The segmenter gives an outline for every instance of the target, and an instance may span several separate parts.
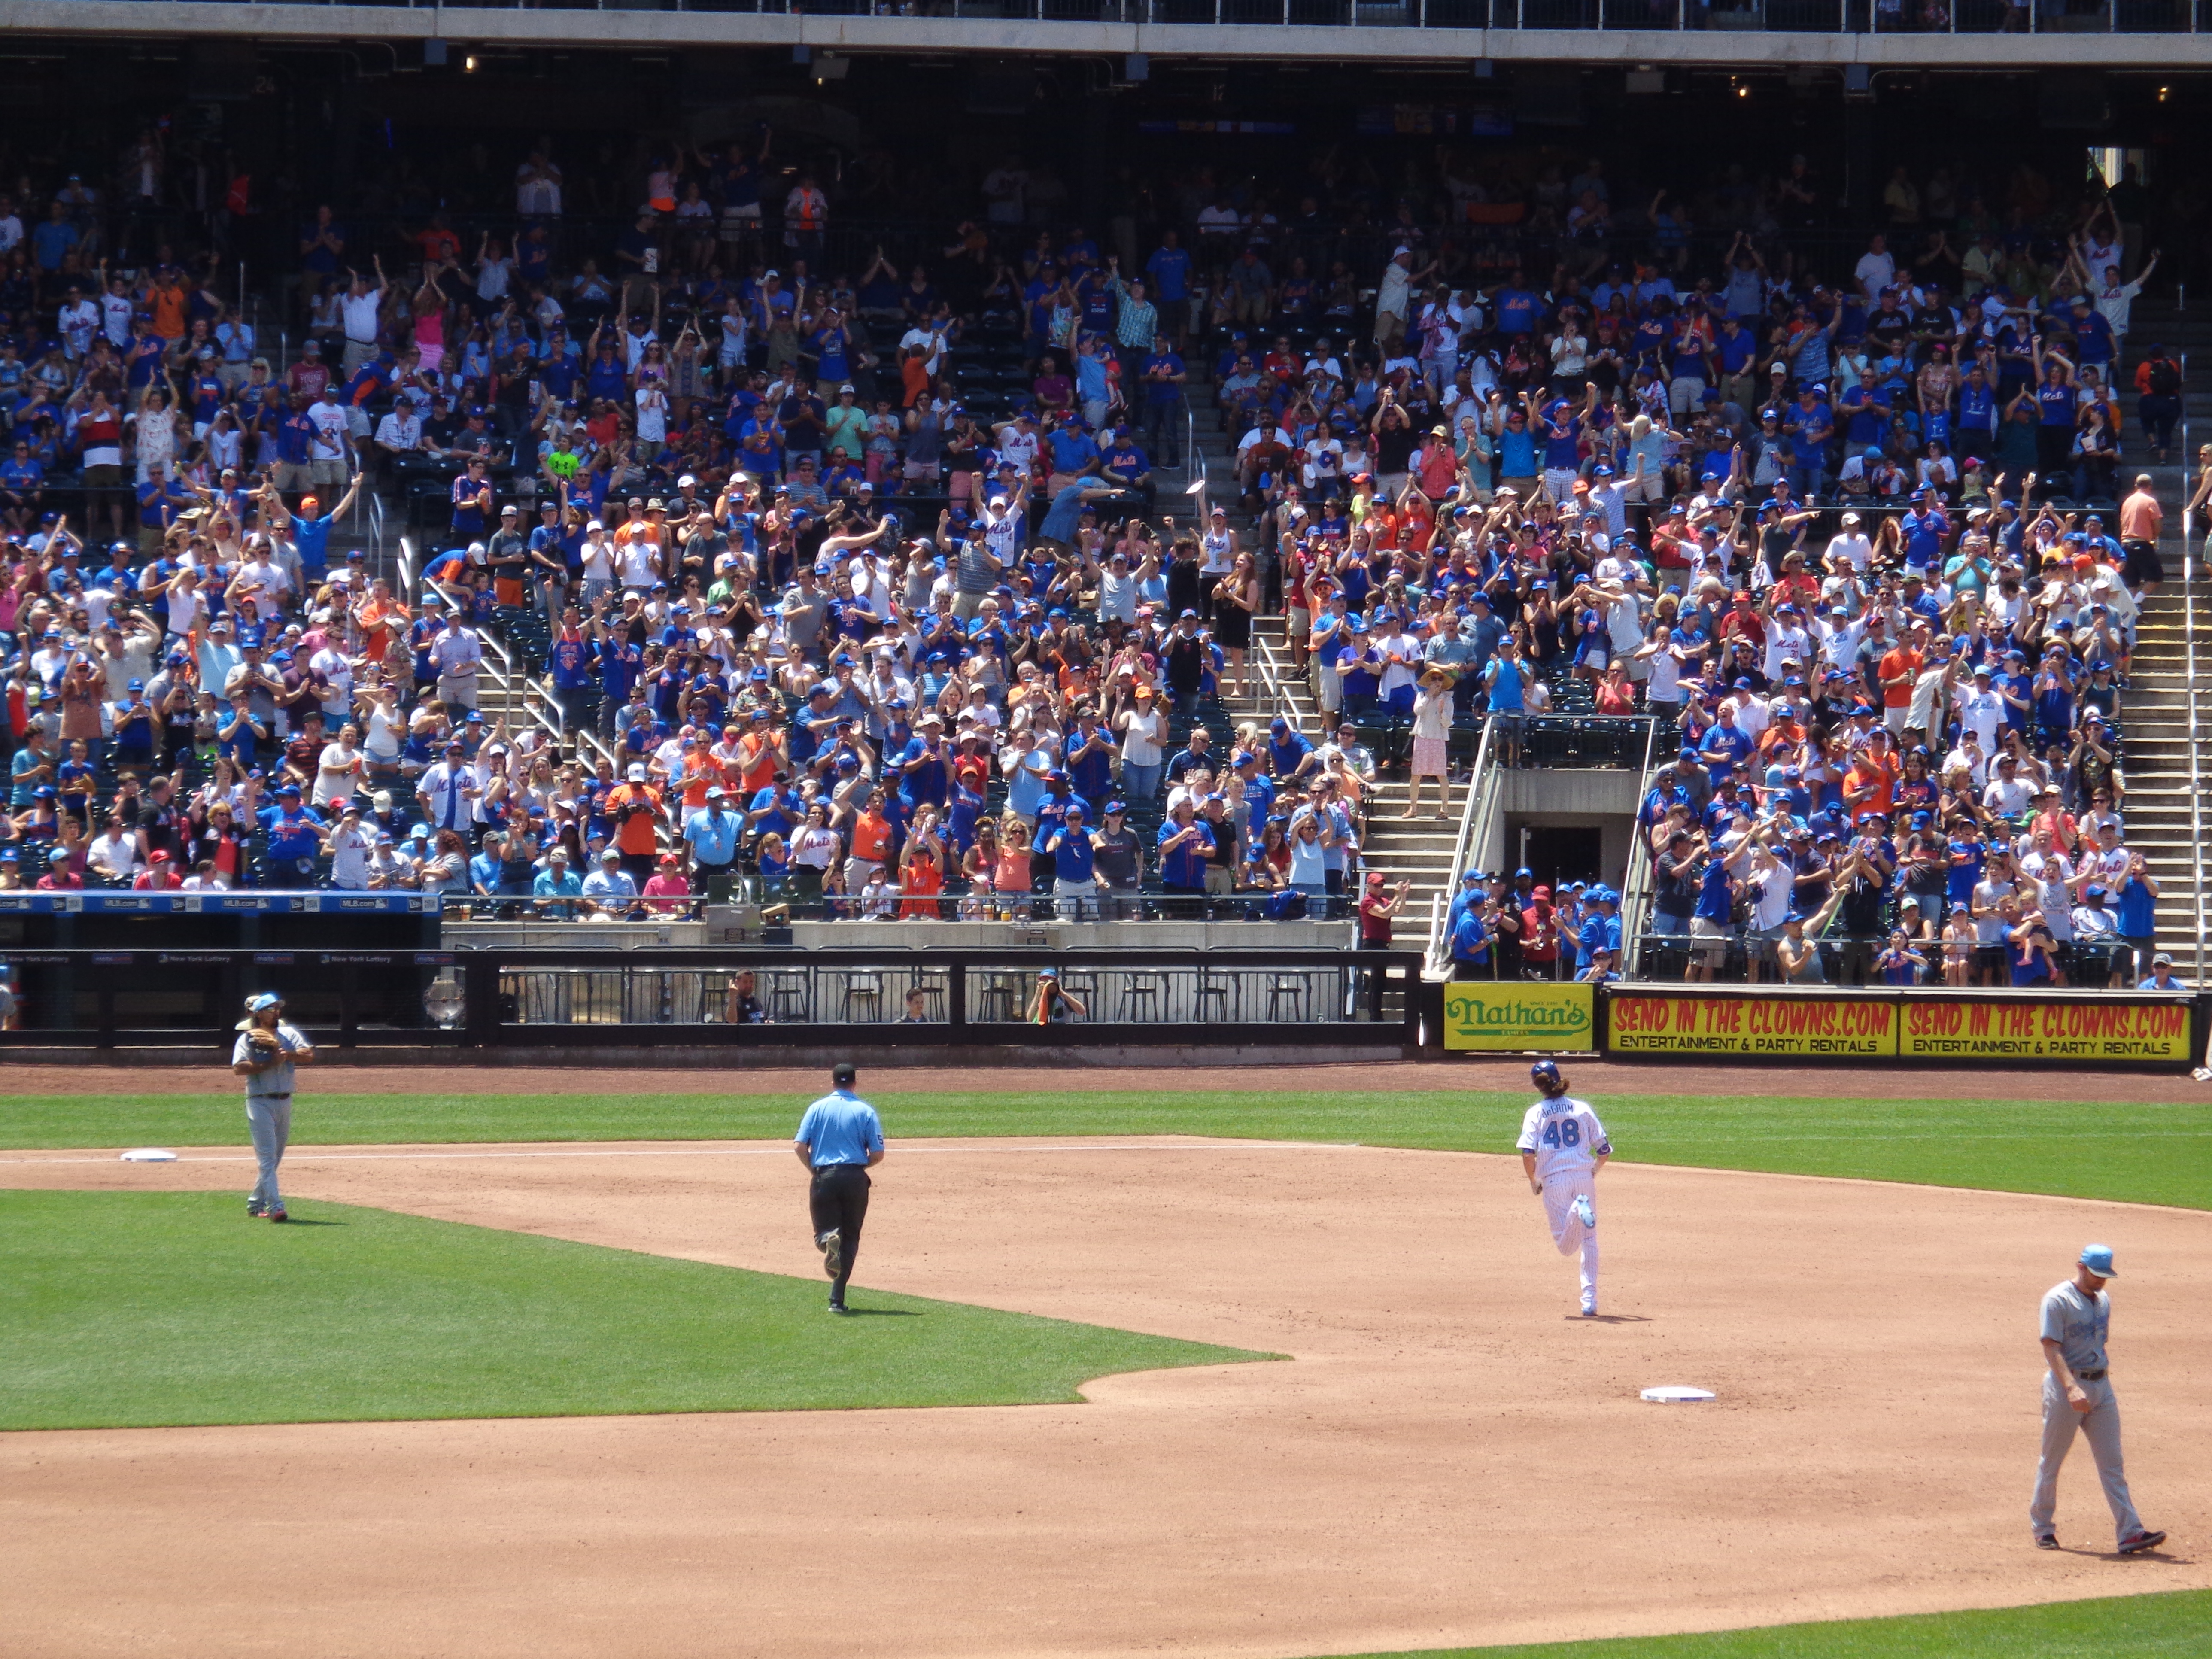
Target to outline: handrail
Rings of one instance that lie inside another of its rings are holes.
[[[385,574],[386,514],[380,494],[371,487],[365,491],[367,503],[366,516],[368,527],[368,550],[375,574],[380,576]]]
[[[399,539],[398,568],[400,579],[400,598],[412,608],[416,584],[416,574],[412,538],[403,534]]]
[[[1189,493],[1199,494],[1204,491],[1209,481],[1205,453],[1198,442],[1194,409],[1189,398],[1186,392],[1181,398],[1186,428],[1184,437],[1185,471],[1194,478],[1194,487]]]
[[[1623,878],[1621,914],[1624,939],[1633,937],[1639,952],[1653,896],[1652,869],[1654,858],[1648,827],[1641,823],[1642,803],[1650,795],[1659,720],[1656,715],[1648,717],[1645,750],[1640,775],[1634,836]],[[1641,963],[1632,958],[1622,970],[1632,975],[1639,969]]]
[[[1273,708],[1287,718],[1295,718],[1295,707],[1283,686],[1275,662],[1272,647],[1266,636],[1255,628],[1253,632],[1253,654],[1256,660],[1262,683],[1267,690]]]
[[[1486,816],[1481,803],[1494,792],[1491,787],[1493,772],[1490,762],[1495,720],[1486,713],[1468,781],[1467,795],[1444,890],[1446,896],[1455,892],[1460,872],[1467,867],[1480,818]],[[1449,962],[1449,941],[1444,933],[1443,921],[1449,911],[1432,905],[1430,932],[1425,959],[1431,972],[1443,972]]]
[[[2184,639],[2193,919],[2195,926],[2193,982],[2200,988],[2205,984],[2207,915],[2204,886],[2203,788],[2200,749],[2195,617],[2197,547],[2191,506],[2196,490],[2188,483],[2191,457],[2185,397],[2181,403],[2180,429],[2185,494],[2182,511]],[[2187,357],[2185,352],[2179,359],[2183,381],[2186,385]]]

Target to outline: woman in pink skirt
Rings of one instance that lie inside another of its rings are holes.
[[[1449,728],[1454,708],[1451,676],[1441,667],[1430,667],[1420,675],[1413,714],[1413,737],[1408,799],[1404,818],[1416,817],[1424,779],[1433,778],[1437,785],[1437,817],[1448,817],[1447,758]]]

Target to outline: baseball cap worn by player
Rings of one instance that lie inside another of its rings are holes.
[[[2118,1277],[2112,1247],[2100,1243],[2093,1243],[2085,1247],[2079,1258],[2079,1264],[2098,1277],[2105,1279]]]
[[[242,1032],[252,1029],[258,1014],[270,1009],[283,1007],[283,999],[277,994],[264,992],[250,995],[245,1001],[246,1018],[238,1022],[234,1029]],[[2110,1252],[2107,1249],[2105,1255],[2109,1263]]]
[[[1533,1064],[1530,1068],[1532,1081],[1547,1095],[1564,1091],[1565,1085],[1565,1080],[1555,1061],[1544,1060]]]

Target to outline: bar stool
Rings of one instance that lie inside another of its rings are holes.
[[[842,975],[841,1019],[850,1022],[856,1002],[863,1007],[870,1021],[880,1022],[884,1018],[884,990],[881,975],[872,971],[849,972]]]
[[[1210,970],[1201,969],[1194,996],[1194,1015],[1202,1023],[1206,1020],[1209,1004],[1218,1010],[1218,1022],[1224,1024],[1233,1023],[1233,1014],[1235,981],[1217,979]]]
[[[1125,977],[1121,1000],[1121,1018],[1124,1022],[1133,1023],[1140,1019],[1158,1023],[1164,1017],[1166,975],[1158,971],[1140,970],[1127,973]]]
[[[770,1019],[777,1023],[807,1023],[811,1020],[809,975],[805,973],[770,971],[767,975]]]
[[[975,1019],[980,1023],[1017,1023],[1021,1019],[1023,975],[1000,970],[980,971],[976,986]]]

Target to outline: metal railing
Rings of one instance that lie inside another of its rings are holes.
[[[1623,974],[1626,981],[1656,984],[1681,982],[1692,965],[1704,970],[1698,983],[1727,984],[1780,983],[1777,943],[1739,924],[1716,936],[1643,931],[1632,936],[1624,928],[1624,951],[1638,964]],[[2062,942],[2056,946],[2057,987],[2078,990],[2129,990],[2151,971],[2148,951],[2138,963],[2136,948],[2123,939],[2110,938]],[[1833,930],[1807,939],[1816,950],[1820,966],[1820,977],[1790,982],[1796,989],[1886,985],[1884,955],[1891,946],[1890,933],[1859,935]],[[1967,979],[1953,988],[2010,988],[2007,945],[1976,943],[1964,958]],[[1932,938],[1915,938],[1908,946],[1922,958],[1906,983],[1937,988],[1947,984],[1944,941]]]
[[[1188,492],[1199,497],[1202,504],[1206,501],[1209,479],[1206,453],[1200,444],[1194,409],[1187,393],[1181,398],[1185,427],[1184,441],[1185,471],[1192,480]]]
[[[2201,467],[2193,483],[2189,474],[2194,458],[2188,431],[2187,399],[2183,398],[2179,441],[2183,456],[2185,492],[2182,517],[2182,593],[2190,813],[2192,902],[2195,928],[2192,979],[2198,987],[2206,983],[2207,921],[2203,854],[2203,782],[2200,747],[2196,621],[2198,547],[2191,506],[2204,475]],[[2180,359],[2183,381],[2186,386],[2187,360],[2185,352]]]
[[[1456,836],[1442,904],[1433,902],[1424,960],[1429,972],[1441,974],[1449,968],[1449,939],[1443,923],[1449,913],[1449,896],[1455,891],[1459,872],[1468,867],[1474,850],[1486,835],[1489,809],[1495,805],[1495,768],[1492,763],[1492,748],[1495,721],[1486,714],[1469,775],[1467,795]]]
[[[2084,6],[2073,0],[1964,0],[1885,9],[1867,0],[1740,0],[1726,7],[1680,0],[568,0],[558,10],[670,10],[713,15],[933,19],[1161,26],[1325,27],[1362,29],[1540,30],[1863,34],[2055,33],[2193,33],[2199,31],[2198,7],[2190,0],[2108,0]],[[540,0],[479,0],[462,10],[501,10],[534,7]],[[383,0],[403,9],[434,10],[436,0]],[[289,0],[298,6],[351,3],[353,0]]]
[[[1652,790],[1658,721],[1656,718],[1648,720],[1644,751],[1639,779],[1634,836],[1623,879],[1620,914],[1628,959],[1622,971],[1633,975],[1640,965],[1636,958],[1652,903],[1654,858],[1648,826],[1642,822],[1642,805]]]
[[[366,488],[363,492],[365,521],[368,528],[368,550],[374,574],[379,576],[388,575],[386,562],[386,517],[380,493],[374,488]]]
[[[184,1045],[227,1050],[241,994],[281,966],[289,1014],[320,1047],[442,1044],[467,1048],[653,1047],[672,1040],[730,1045],[852,1042],[859,1029],[883,1044],[1267,1046],[1322,1041],[1408,1054],[1419,1042],[1422,1000],[1419,957],[1407,951],[980,948],[903,950],[893,945],[804,951],[771,947],[653,947],[628,951],[494,947],[467,951],[202,950],[182,953],[64,950],[0,953],[15,984],[18,1025],[0,1034],[0,1047]],[[1036,990],[1047,968],[1082,1008],[1066,1020],[1036,1021]]]

